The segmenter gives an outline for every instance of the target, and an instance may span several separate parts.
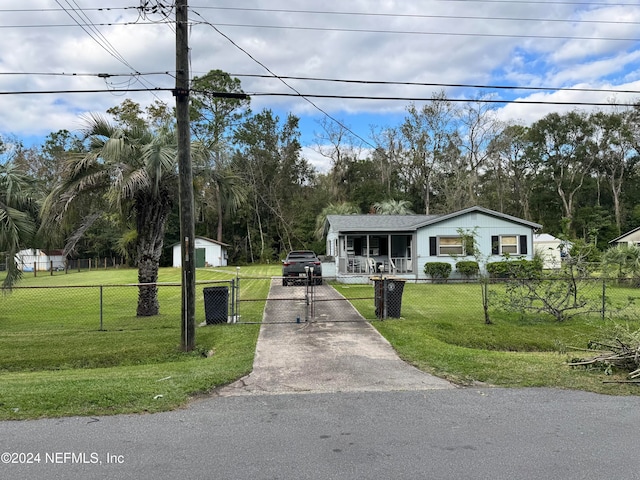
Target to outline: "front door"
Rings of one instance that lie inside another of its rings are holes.
[[[206,250],[203,248],[196,248],[195,251],[196,264],[196,268],[204,268],[206,264]]]

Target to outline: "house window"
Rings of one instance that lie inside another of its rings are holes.
[[[464,250],[463,241],[462,237],[439,237],[438,246],[438,255],[464,255]]]
[[[527,255],[528,249],[528,244],[529,240],[527,235],[504,235],[500,236],[491,236],[492,255]]]
[[[514,255],[518,254],[518,240],[517,236],[513,235],[514,236],[500,236],[500,253],[503,255],[507,254]]]

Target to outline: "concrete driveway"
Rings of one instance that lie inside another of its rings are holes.
[[[347,301],[330,285],[315,286],[315,321],[305,322],[305,286],[282,287],[280,279],[273,278],[257,345],[253,369],[251,374],[230,385],[217,390],[215,394],[221,396],[264,394],[426,390],[454,388],[451,383],[423,372],[401,360],[391,346]],[[302,323],[295,323],[298,316]]]

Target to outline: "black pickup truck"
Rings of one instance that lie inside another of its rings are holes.
[[[294,250],[289,253],[283,262],[282,277],[282,282],[283,286],[298,283],[302,283],[306,282],[307,274],[305,267],[309,267],[310,275],[316,285],[322,284],[322,268],[321,263],[317,256],[313,251],[303,250]]]

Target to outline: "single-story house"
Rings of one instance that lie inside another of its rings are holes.
[[[19,270],[26,271],[34,271],[34,266],[37,271],[48,271],[52,269],[64,269],[65,265],[65,258],[63,250],[53,249],[55,250],[35,249],[25,249],[18,252],[15,257],[15,260]]]
[[[455,262],[462,260],[475,260],[465,250],[463,238],[459,233],[474,233],[481,257],[488,262],[500,261],[506,257],[531,260],[534,254],[533,241],[534,233],[543,227],[539,224],[477,206],[448,214],[437,215],[327,215],[326,256],[335,260],[337,276],[341,281],[356,283],[374,273],[383,272],[406,278],[428,278],[423,269],[426,262],[446,262],[452,264],[452,278],[455,278]]]
[[[609,243],[611,246],[624,245],[633,245],[640,246],[640,227],[638,227],[610,241]]]
[[[569,242],[559,239],[552,235],[544,233],[540,234],[535,234],[533,239],[534,251],[542,257],[543,261],[543,268],[548,269],[555,269],[560,268],[563,259],[567,257],[568,251],[572,246]]]
[[[220,242],[205,237],[195,236],[195,246],[196,268],[212,267],[227,266],[227,247],[230,245]],[[172,244],[173,262],[173,266],[178,268],[182,266],[181,247],[181,243]]]

